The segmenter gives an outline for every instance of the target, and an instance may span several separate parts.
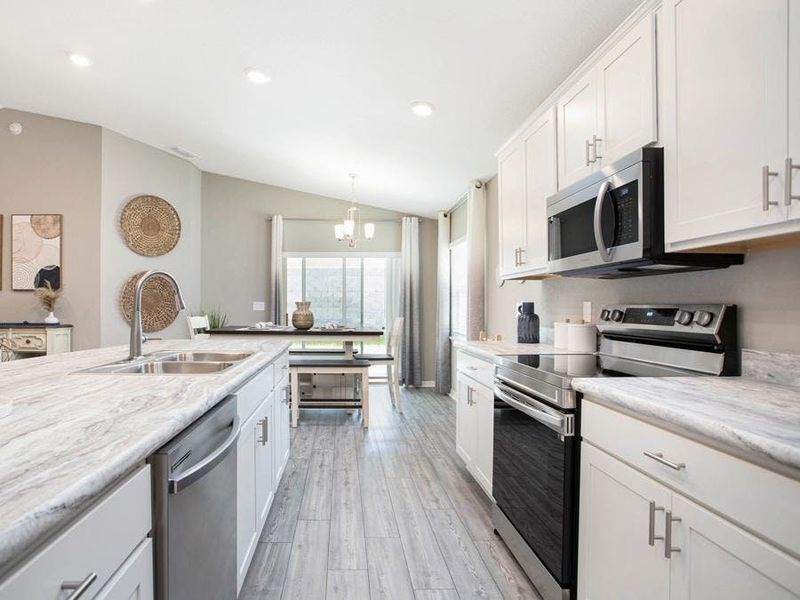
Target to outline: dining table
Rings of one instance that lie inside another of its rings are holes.
[[[342,342],[345,360],[352,360],[354,355],[353,348],[355,342],[368,342],[379,343],[385,332],[381,329],[336,327],[313,327],[309,329],[297,329],[292,326],[238,326],[234,325],[211,329],[207,332],[213,337],[262,336],[267,339],[282,340],[297,342],[314,341]]]

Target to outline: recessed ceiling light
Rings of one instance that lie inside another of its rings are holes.
[[[421,117],[427,117],[432,115],[435,111],[435,107],[431,103],[422,101],[411,102],[411,109],[414,114]]]
[[[84,55],[76,53],[68,53],[68,57],[71,62],[77,66],[84,68],[91,66],[93,61]]]
[[[262,85],[267,83],[271,81],[271,77],[267,74],[259,69],[253,68],[247,68],[245,73],[250,82],[257,85]]]

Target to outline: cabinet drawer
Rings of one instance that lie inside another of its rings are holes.
[[[274,372],[275,381],[279,382],[288,376],[289,370],[289,355],[287,351],[275,361],[274,366],[275,374]]]
[[[459,371],[491,389],[493,389],[494,383],[495,366],[493,362],[475,357],[465,352],[459,351],[457,359],[457,367]]]
[[[585,397],[582,406],[582,433],[583,439],[615,456],[675,490],[748,529],[772,541],[800,557],[800,521],[797,517],[800,504],[800,482],[794,480],[682,436],[595,403]],[[672,468],[646,456],[645,452],[661,454],[663,458],[677,465],[683,463],[683,467],[679,469]]]
[[[47,337],[45,332],[12,332],[8,339],[9,345],[14,352],[44,352],[47,347]]]
[[[125,481],[14,573],[0,588],[0,600],[18,600],[24,598],[43,600],[59,600],[69,595],[61,590],[61,583],[65,581],[82,581],[93,572],[98,576],[88,589],[86,598],[94,597],[146,537],[151,528],[151,479],[150,468],[147,464]]]
[[[238,412],[241,422],[244,422],[253,412],[269,395],[272,391],[274,386],[274,372],[273,363],[267,366],[236,391]]]
[[[152,539],[147,538],[139,545],[125,563],[114,575],[108,583],[100,592],[94,600],[154,600],[153,549]]]

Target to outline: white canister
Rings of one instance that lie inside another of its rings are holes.
[[[568,330],[569,322],[554,322],[554,331],[553,344],[556,349],[567,349],[568,345]]]
[[[597,347],[597,336],[595,324],[587,324],[569,323],[567,330],[567,350],[577,352],[587,352],[592,353],[596,351]]]

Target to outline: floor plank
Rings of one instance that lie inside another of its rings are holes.
[[[415,600],[460,600],[459,596],[456,590],[415,590]]]
[[[314,451],[308,470],[304,493],[299,518],[305,520],[330,520],[332,501],[333,475],[333,451]]]
[[[327,591],[326,600],[368,600],[370,595],[368,571],[364,570],[328,570]]]
[[[499,539],[486,542],[476,540],[475,544],[484,562],[505,599],[510,600],[541,600],[541,598],[520,566],[503,542]]]
[[[357,470],[341,469],[334,472],[330,542],[328,562],[328,569],[367,569],[364,528],[360,489]]]
[[[380,538],[389,537],[398,537],[399,534],[387,484],[379,457],[370,457],[358,459],[360,488],[361,488],[365,534],[367,538],[376,537]]]
[[[298,517],[303,499],[306,478],[308,470],[307,462],[294,459],[290,459],[287,464],[267,520],[261,535],[261,542],[292,542]]]
[[[280,600],[292,547],[292,543],[258,543],[251,565],[239,596],[240,600]]]
[[[373,538],[367,540],[367,547],[370,595],[371,600],[414,600],[414,593],[409,575],[402,545],[400,540],[395,538]]]
[[[324,600],[327,587],[327,562],[330,526],[328,521],[315,521],[299,520],[297,526],[284,585],[282,600]]]

